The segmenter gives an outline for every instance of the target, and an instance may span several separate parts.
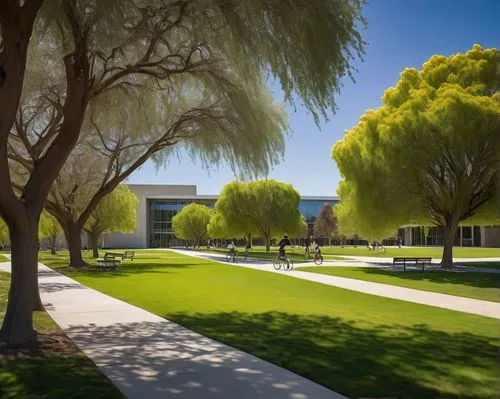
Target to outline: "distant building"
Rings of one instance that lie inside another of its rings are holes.
[[[177,239],[172,228],[172,217],[187,204],[194,202],[213,207],[218,197],[217,195],[198,195],[196,185],[144,185],[130,184],[129,187],[139,199],[137,207],[137,227],[135,232],[130,234],[105,234],[103,246],[111,248],[166,248],[183,244],[183,242]],[[500,247],[500,227],[464,226],[459,228],[455,240],[455,246],[494,247]],[[441,246],[443,242],[440,230],[434,227],[430,228],[426,237],[423,227],[406,227],[398,229],[394,236],[403,238],[403,245],[410,246]],[[324,202],[329,202],[332,206],[340,200],[334,196],[305,196],[300,199],[299,210],[306,218],[310,232]],[[396,240],[388,240],[387,244],[397,244]]]
[[[172,217],[186,205],[193,202],[213,207],[218,197],[217,195],[198,195],[196,185],[143,185],[129,184],[129,188],[139,199],[137,207],[137,227],[135,232],[130,234],[106,234],[103,243],[105,247],[116,248],[166,248],[184,243],[177,239],[172,228]],[[310,232],[324,202],[329,202],[332,206],[338,201],[338,197],[328,196],[305,196],[300,199],[299,210],[306,218]]]

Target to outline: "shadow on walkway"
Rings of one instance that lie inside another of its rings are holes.
[[[86,353],[120,389],[125,389],[128,397],[144,397],[144,392],[148,392],[148,398],[160,398],[167,397],[215,399],[220,398],[254,398],[258,397],[275,398],[338,398],[337,394],[316,385],[312,393],[310,382],[235,349],[222,344],[180,327],[174,323],[136,322],[132,323],[95,326],[74,326],[65,330],[73,342],[86,348]]]
[[[495,339],[466,333],[449,333],[434,330],[424,324],[415,326],[383,325],[362,328],[354,323],[324,316],[303,316],[277,312],[254,314],[233,312],[210,314],[188,314],[180,313],[169,317],[189,328],[195,328],[203,334],[239,348],[351,397],[432,398],[442,397],[453,398],[496,398],[500,381],[496,372],[499,346]]]

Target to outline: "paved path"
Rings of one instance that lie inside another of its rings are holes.
[[[354,279],[326,275],[295,270],[287,272],[281,270],[277,271],[273,268],[272,263],[260,260],[252,260],[251,262],[239,263],[231,263],[231,265],[287,275],[293,277],[324,284],[374,295],[432,306],[489,317],[500,319],[500,303],[474,299],[407,288],[392,285],[370,282]],[[171,250],[178,253],[195,257],[213,260],[227,265],[224,254],[197,252],[186,250]]]
[[[240,399],[339,399],[345,397],[286,370],[246,353],[208,338],[148,312],[89,288],[44,266],[39,263],[39,281],[42,300],[49,314],[66,334],[129,399],[149,399],[164,398],[185,399],[209,399],[213,398]],[[10,263],[2,263],[0,270],[10,271]]]

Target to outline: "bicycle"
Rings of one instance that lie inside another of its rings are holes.
[[[289,271],[293,269],[293,259],[287,257],[286,255],[278,254],[274,260],[273,261],[273,266],[275,270],[280,270],[282,267],[284,271]]]
[[[322,254],[320,253],[315,253],[314,258],[314,262],[316,265],[320,265],[322,264],[324,259],[323,258]]]
[[[236,262],[237,260],[237,255],[238,255],[236,250],[230,250],[226,255],[226,262]]]
[[[386,248],[382,245],[380,244],[376,244],[374,245],[368,246],[368,250],[373,252],[377,252],[384,253],[386,252]]]

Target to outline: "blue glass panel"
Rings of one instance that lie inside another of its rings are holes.
[[[305,217],[307,222],[314,222],[319,214],[322,207],[325,202],[330,202],[333,208],[334,204],[335,206],[336,201],[314,200],[307,200],[301,199],[299,205],[299,210]]]

